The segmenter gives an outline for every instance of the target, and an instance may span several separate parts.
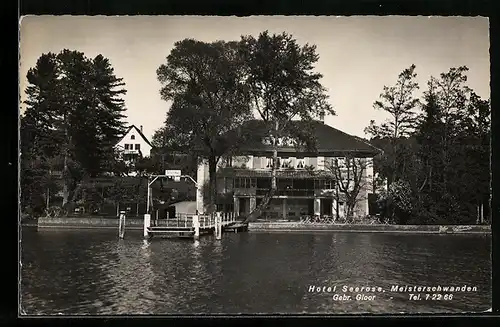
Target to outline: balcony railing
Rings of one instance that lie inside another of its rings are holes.
[[[140,152],[140,150],[126,149],[128,150],[122,150],[122,153],[126,155],[129,154],[127,155],[133,154],[137,154],[137,156]]]
[[[312,171],[304,169],[296,169],[286,168],[284,169],[278,169],[276,175],[278,177],[304,178],[323,177],[332,177],[333,173],[327,170],[316,170]],[[256,169],[234,168],[222,168],[220,171],[220,176],[239,177],[271,177],[272,170],[268,169]]]
[[[299,196],[314,197],[316,191],[312,190],[277,190],[275,194],[275,196]],[[269,191],[270,190],[262,189],[257,189],[256,192],[256,196],[266,196]]]

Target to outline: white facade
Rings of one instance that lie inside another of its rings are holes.
[[[199,214],[204,214],[205,212],[204,198],[203,191],[203,186],[209,179],[209,170],[208,163],[205,161],[201,161],[198,165],[197,172],[197,176],[196,180],[198,185],[197,189],[196,200],[196,208]]]
[[[373,157],[362,158],[359,162],[363,167],[363,178],[361,184],[361,189],[358,195],[354,211],[357,216],[366,216],[369,212],[369,207],[368,194],[375,192],[373,188]],[[306,166],[312,166],[313,170],[321,171],[328,170],[329,164],[336,158],[332,157],[317,156],[315,157],[302,156],[292,157],[282,157],[278,157],[280,166],[277,170],[287,170],[291,169],[297,171],[304,170]],[[271,171],[272,162],[269,157],[252,155],[238,156],[233,157],[225,163],[219,165],[219,169],[225,166],[236,168],[244,168],[255,171],[263,170],[267,171]],[[317,197],[332,197],[329,194],[336,191],[331,184],[330,187],[317,191],[314,197],[314,212],[319,215],[321,210],[321,199]],[[208,181],[209,177],[208,163],[203,161],[198,165],[197,176],[197,181],[201,186]],[[279,197],[275,197],[280,201],[288,202],[283,206],[281,202],[276,204],[279,208],[283,207],[283,212],[288,208],[295,205],[300,206],[302,200],[297,201],[289,197]],[[203,194],[200,188],[197,194],[197,209],[199,213],[205,212]],[[344,216],[344,202],[339,202],[339,217]],[[341,168],[347,169],[344,157],[337,158]],[[336,212],[337,202],[334,198],[332,201],[332,212]],[[255,197],[250,197],[250,208],[255,208]],[[235,209],[239,206],[235,201]],[[355,185],[352,184],[351,188]]]
[[[150,157],[152,147],[151,144],[141,132],[142,127],[138,128],[133,124],[122,138],[115,146],[122,155],[127,156],[133,157],[137,156],[142,155],[142,157]]]

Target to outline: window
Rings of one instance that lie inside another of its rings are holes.
[[[256,178],[240,177],[238,178],[234,178],[234,188],[255,188],[256,186]]]
[[[290,166],[290,161],[288,157],[284,157],[283,159],[282,157],[281,164],[281,168],[289,168]]]
[[[262,189],[267,189],[271,187],[271,182],[269,178],[260,178],[256,180],[257,184],[257,188]]]
[[[297,158],[297,166],[296,164],[297,169],[304,169],[305,167],[305,159],[303,158]]]
[[[332,181],[329,179],[328,179],[324,181],[326,182],[325,183],[324,188],[327,189],[332,189]]]
[[[135,144],[135,150],[140,150],[140,144]]]
[[[272,168],[273,166],[273,158],[267,158],[267,163],[266,168]]]
[[[339,168],[345,168],[346,166],[346,161],[345,157],[341,157],[337,158],[337,164]]]
[[[270,137],[266,137],[262,139],[262,143],[266,145],[272,145],[273,143]]]
[[[131,140],[135,140],[135,135],[131,135]]]
[[[314,180],[314,189],[319,189],[319,180]]]
[[[319,180],[314,180],[314,189],[331,189],[331,181],[329,180],[321,179],[317,179]]]
[[[277,186],[279,190],[289,190],[293,189],[293,180],[291,179],[278,179],[277,182]]]
[[[125,150],[128,150],[129,148],[129,144],[125,144],[125,147],[124,145]]]
[[[325,180],[321,179],[322,180],[318,180],[318,189],[325,189]]]

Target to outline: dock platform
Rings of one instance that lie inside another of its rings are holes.
[[[205,215],[196,215],[182,214],[175,218],[157,221],[151,221],[151,226],[147,227],[146,231],[149,237],[160,236],[169,236],[185,238],[197,238],[204,235],[210,235],[214,234],[219,238],[221,233],[228,232],[241,232],[248,231],[248,225],[235,220],[235,215],[232,213],[215,213],[217,214]]]

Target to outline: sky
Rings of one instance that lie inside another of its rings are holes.
[[[421,88],[419,93],[425,90],[430,76],[437,77],[451,68],[465,65],[469,68],[467,84],[486,100],[490,95],[489,23],[486,17],[367,16],[336,17],[332,16],[253,16],[245,17],[223,16],[24,16],[20,23],[20,91],[21,101],[25,100],[26,73],[43,53],[53,52],[57,53],[64,49],[79,50],[89,58],[101,54],[109,59],[117,77],[123,78],[128,92],[124,97],[128,123],[143,127],[145,136],[151,138],[155,130],[163,126],[170,104],[161,99],[160,92],[161,84],[157,81],[156,69],[165,62],[175,42],[189,37],[206,42],[220,40],[239,40],[242,34],[256,37],[265,30],[274,33],[288,32],[301,44],[315,44],[320,58],[314,70],[323,74],[322,83],[327,89],[336,115],[325,117],[325,123],[350,134],[365,137],[363,130],[372,119],[379,123],[387,118],[386,114],[373,108],[373,102],[377,100],[385,85],[394,85],[399,73],[412,64],[416,65],[417,79]]]

